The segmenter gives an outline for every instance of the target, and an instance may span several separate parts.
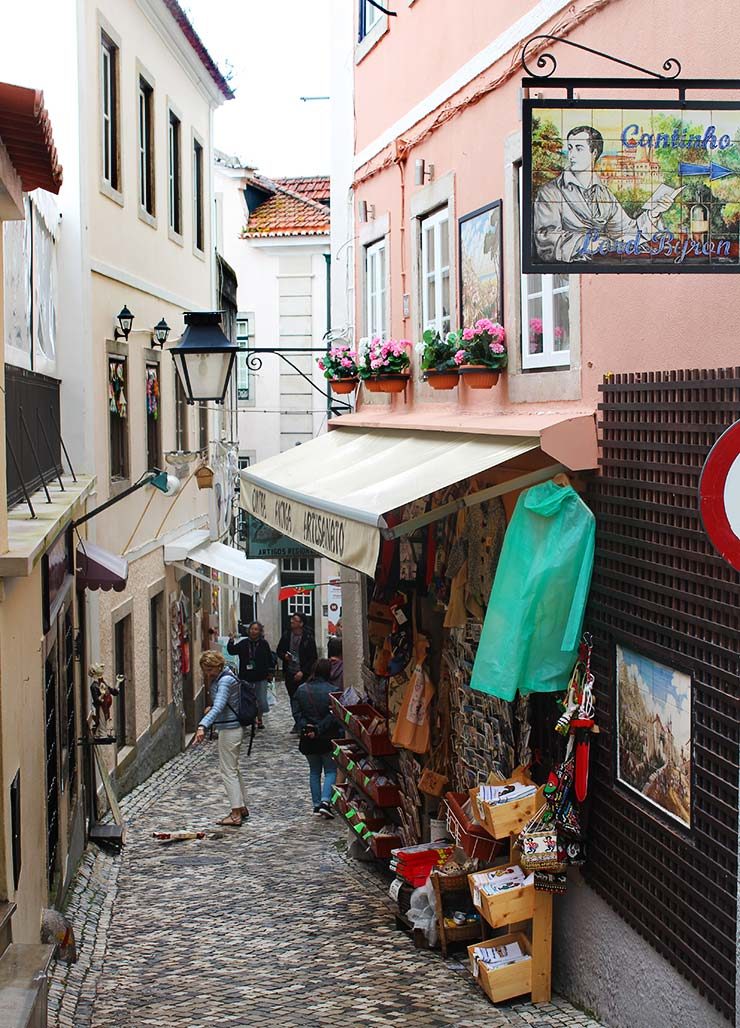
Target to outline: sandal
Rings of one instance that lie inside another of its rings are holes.
[[[241,817],[237,820],[231,813],[224,818],[218,822],[218,825],[228,827],[241,827],[242,823],[242,819]]]
[[[249,818],[250,814],[248,809],[245,805],[241,808],[241,812],[242,820]]]

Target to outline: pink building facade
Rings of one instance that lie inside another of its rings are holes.
[[[665,58],[677,56],[689,78],[732,78],[740,37],[740,21],[728,0],[698,6],[688,0],[539,0],[394,0],[390,17],[363,0],[356,0],[354,59],[355,138],[352,187],[355,213],[362,204],[363,220],[355,222],[354,311],[356,339],[381,334],[418,344],[425,328],[462,328],[459,218],[501,201],[502,321],[506,329],[510,366],[493,390],[474,390],[462,383],[451,393],[436,393],[423,381],[416,352],[406,394],[389,398],[362,396],[342,423],[361,427],[540,435],[543,449],[574,471],[590,469],[584,494],[597,516],[597,555],[588,617],[599,640],[600,741],[593,755],[592,858],[558,907],[554,952],[555,987],[614,1025],[628,1027],[735,1023],[737,860],[737,622],[738,575],[720,561],[700,529],[695,493],[702,462],[721,429],[740,417],[738,372],[724,371],[739,362],[733,318],[740,282],[733,274],[521,275],[522,183],[521,50],[531,36],[548,32],[659,71]],[[656,660],[692,675],[693,791],[691,825],[674,825],[623,789],[618,774],[615,645],[626,640]],[[579,76],[633,75],[591,55],[555,44],[559,74]],[[635,182],[649,181],[655,161],[651,150],[634,169]],[[602,90],[598,95],[629,101],[635,93]],[[620,164],[606,161],[604,179]]]

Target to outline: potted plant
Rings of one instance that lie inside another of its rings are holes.
[[[411,345],[408,340],[391,340],[383,341],[375,336],[369,343],[359,362],[358,369],[359,376],[370,392],[400,393],[404,390],[409,378],[410,359],[409,350]]]
[[[347,394],[353,391],[357,385],[359,379],[358,366],[358,356],[349,343],[339,342],[330,348],[327,354],[317,359],[317,364],[327,380],[333,392],[337,394]]]
[[[500,372],[507,366],[508,356],[505,344],[505,331],[503,326],[488,319],[480,319],[471,327],[463,329],[460,334],[461,345],[464,349],[464,357],[461,363],[460,372],[464,377],[464,381],[472,388],[490,388],[497,384]]]
[[[454,388],[458,383],[460,361],[455,357],[460,350],[459,333],[450,331],[444,339],[437,330],[427,329],[423,334],[423,343],[421,347],[421,366],[424,373],[424,378],[434,390],[449,390]]]

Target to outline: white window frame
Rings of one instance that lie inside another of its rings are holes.
[[[170,107],[168,111],[167,127],[168,137],[168,228],[170,236],[180,241],[182,237],[183,226],[182,183],[182,121],[177,112]]]
[[[520,294],[521,300],[521,327],[520,338],[522,370],[569,367],[571,362],[570,347],[572,314],[570,302],[570,278],[565,275],[565,284],[555,288],[555,275],[540,275],[542,286],[540,290],[530,289],[530,281],[534,276],[521,274]],[[569,348],[565,350],[555,350],[554,319],[555,297],[563,294],[568,294],[568,332]],[[541,353],[529,353],[529,299],[541,299],[543,334],[543,349]],[[520,164],[518,173],[519,189],[519,196],[522,197],[522,169]],[[520,240],[522,230],[523,220],[520,216]]]
[[[109,24],[99,17],[98,27],[100,54],[100,188],[106,195],[120,204],[123,204],[122,185],[122,170],[120,150],[120,111],[119,100],[120,78],[120,43]]]
[[[154,188],[155,184],[154,161],[154,87],[140,72],[138,76],[137,119],[138,149],[139,203],[140,212],[148,219],[153,219],[155,214],[155,203]]]
[[[240,348],[236,358],[237,380],[237,404],[246,404],[250,399],[250,375],[247,363],[247,356],[249,348],[250,332],[250,315],[244,312],[238,312],[236,320],[236,341]]]
[[[448,243],[450,238],[451,224],[449,209],[446,205],[420,219],[421,262],[420,267],[421,306],[422,316],[422,331],[435,328],[442,337],[450,331],[452,324],[453,291],[451,278],[452,272],[449,249],[443,254],[441,226],[446,223],[448,227]],[[450,309],[446,317],[442,310],[442,283],[445,270],[448,275],[448,290],[450,301]],[[435,284],[435,310],[430,312],[427,285],[433,277]],[[430,235],[434,249],[434,269],[431,273],[427,271],[429,243]]]
[[[365,285],[366,307],[366,334],[370,339],[378,337],[384,340],[387,338],[388,321],[387,290],[388,253],[386,236],[365,247]],[[383,257],[381,272],[381,253]]]
[[[362,6],[364,10],[364,32],[362,38],[366,38],[371,32],[375,25],[381,20],[383,13],[376,7],[367,0],[360,0]]]

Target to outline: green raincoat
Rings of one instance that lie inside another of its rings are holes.
[[[491,594],[471,679],[473,689],[511,701],[518,693],[565,691],[576,659],[593,565],[595,529],[595,517],[571,486],[559,486],[550,481],[531,488],[520,496],[506,534]]]

